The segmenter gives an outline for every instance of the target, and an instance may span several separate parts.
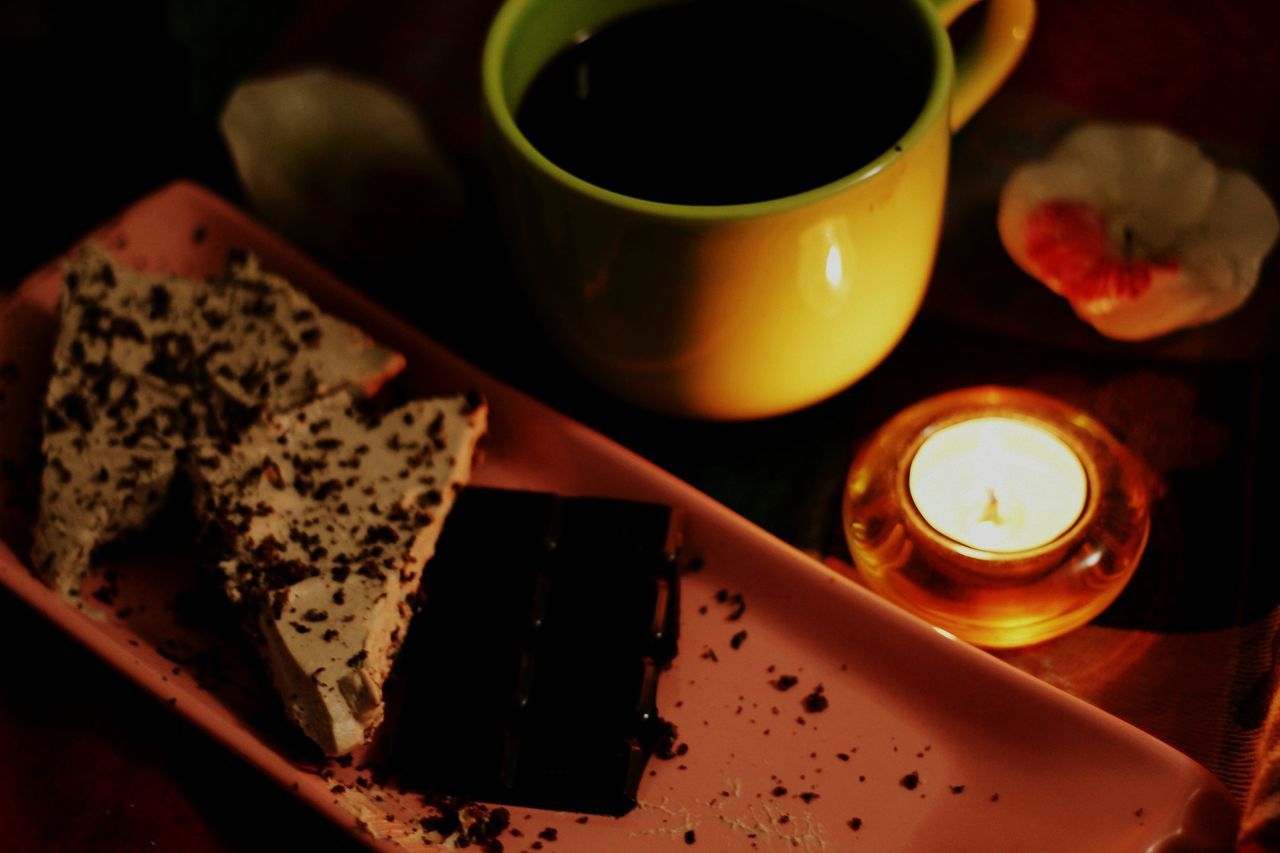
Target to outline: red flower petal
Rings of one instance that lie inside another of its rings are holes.
[[[1111,245],[1107,220],[1095,207],[1077,201],[1055,200],[1038,204],[1028,215],[1026,221],[1026,252],[1028,259],[1035,267],[1035,274],[1072,302],[1114,298],[1133,300],[1150,289],[1153,273],[1159,271],[1177,271],[1176,261],[1134,259],[1118,256]]]

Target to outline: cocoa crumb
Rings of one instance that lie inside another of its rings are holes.
[[[782,675],[775,679],[769,682],[779,691],[784,692],[789,690],[795,686],[798,682],[798,677],[791,675]]]
[[[735,650],[740,648],[747,637],[748,633],[745,629],[736,633],[731,637],[730,642],[731,647]]]
[[[900,785],[908,790],[913,790],[917,788],[920,782],[919,772],[913,771],[903,777],[902,777],[899,783]]]
[[[679,751],[677,746],[678,734],[678,729],[675,724],[665,720],[660,720],[653,748],[653,755],[662,760],[670,760],[685,753]],[[688,745],[680,744],[686,752]]]
[[[811,713],[819,713],[826,710],[829,706],[829,700],[823,695],[824,689],[820,683],[814,690],[802,700],[802,704],[806,712]]]

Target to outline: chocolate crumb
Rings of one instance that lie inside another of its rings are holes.
[[[774,797],[782,797],[787,795],[788,789],[781,785],[777,785],[779,786],[774,787],[771,792]]]
[[[731,637],[730,642],[731,647],[735,650],[740,648],[747,637],[748,632],[744,630],[736,633]]]
[[[993,793],[990,798],[990,802],[995,802],[999,801],[1000,797],[999,793]]]
[[[653,749],[653,755],[662,760],[671,760],[677,756],[678,729],[675,724],[665,720],[659,720],[658,730],[655,739]]]
[[[821,796],[814,792],[805,792],[798,795],[801,800],[808,804]]]
[[[547,827],[538,833],[538,838],[548,841],[556,841],[558,837],[558,833],[556,829],[552,827]]]
[[[861,829],[863,822],[861,818],[855,817],[848,820],[848,825],[853,831],[857,831]]]
[[[806,712],[811,713],[819,713],[826,710],[829,706],[829,701],[823,694],[824,688],[820,683],[812,692],[801,701]]]
[[[589,819],[587,815],[582,815],[575,820],[576,823],[581,824],[586,824]]]
[[[474,389],[469,389],[464,396],[464,406],[462,410],[462,414],[470,414],[486,404],[484,396]]]
[[[684,840],[687,845],[692,845],[696,843],[696,836],[694,830],[690,829],[684,833]]]
[[[915,790],[919,784],[920,780],[918,772],[914,771],[902,777],[899,783],[900,785],[908,790]]]
[[[844,762],[848,762],[850,759],[850,754],[841,752],[836,754],[837,759]]]
[[[1140,807],[1135,810],[1134,815],[1139,818],[1143,817],[1145,813],[1145,809],[1142,807]]]
[[[785,692],[795,686],[798,682],[798,677],[791,675],[783,675],[774,680],[770,681],[770,684],[780,691]]]
[[[960,785],[950,785],[949,790],[954,794],[960,794],[964,792],[966,786],[962,784]]]

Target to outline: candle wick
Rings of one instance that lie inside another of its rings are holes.
[[[999,510],[999,501],[993,489],[987,488],[987,501],[983,511],[979,519],[980,522],[988,522],[997,525],[1002,524],[1003,520]]]

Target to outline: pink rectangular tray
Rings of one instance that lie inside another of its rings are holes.
[[[681,654],[662,682],[658,706],[677,725],[688,752],[670,761],[653,760],[640,788],[640,807],[619,820],[540,811],[528,826],[556,827],[558,851],[692,849],[701,850],[1217,850],[1233,844],[1236,809],[1223,786],[1197,763],[1140,731],[898,611],[629,451],[480,372],[351,289],[237,210],[198,186],[177,182],[142,200],[93,234],[126,263],[158,272],[200,275],[222,268],[228,247],[248,248],[334,313],[355,323],[408,358],[405,388],[419,395],[476,388],[490,398],[492,425],[476,480],[486,484],[661,501],[685,509],[687,553],[700,555],[705,567],[684,577]],[[356,769],[332,766],[329,780],[277,718],[252,660],[239,660],[238,642],[194,628],[175,615],[174,600],[191,581],[192,557],[179,551],[115,558],[112,606],[100,606],[91,583],[79,604],[62,599],[37,582],[26,568],[29,519],[0,516],[0,583],[158,698],[376,850],[422,849],[430,844],[411,828],[423,809],[415,797],[355,787]],[[0,432],[0,444],[11,457],[32,453],[40,385],[47,374],[59,274],[54,262],[31,276],[0,312],[0,361],[16,360],[22,369]],[[829,706],[816,714],[805,710],[802,700],[820,684]],[[717,601],[719,590],[742,595],[746,613],[732,621],[733,603]],[[213,678],[200,664],[221,651],[224,661]],[[798,677],[796,687],[782,692],[772,683],[782,674]],[[536,839],[503,837],[508,849],[521,849]],[[747,632],[737,649],[730,638]]]

